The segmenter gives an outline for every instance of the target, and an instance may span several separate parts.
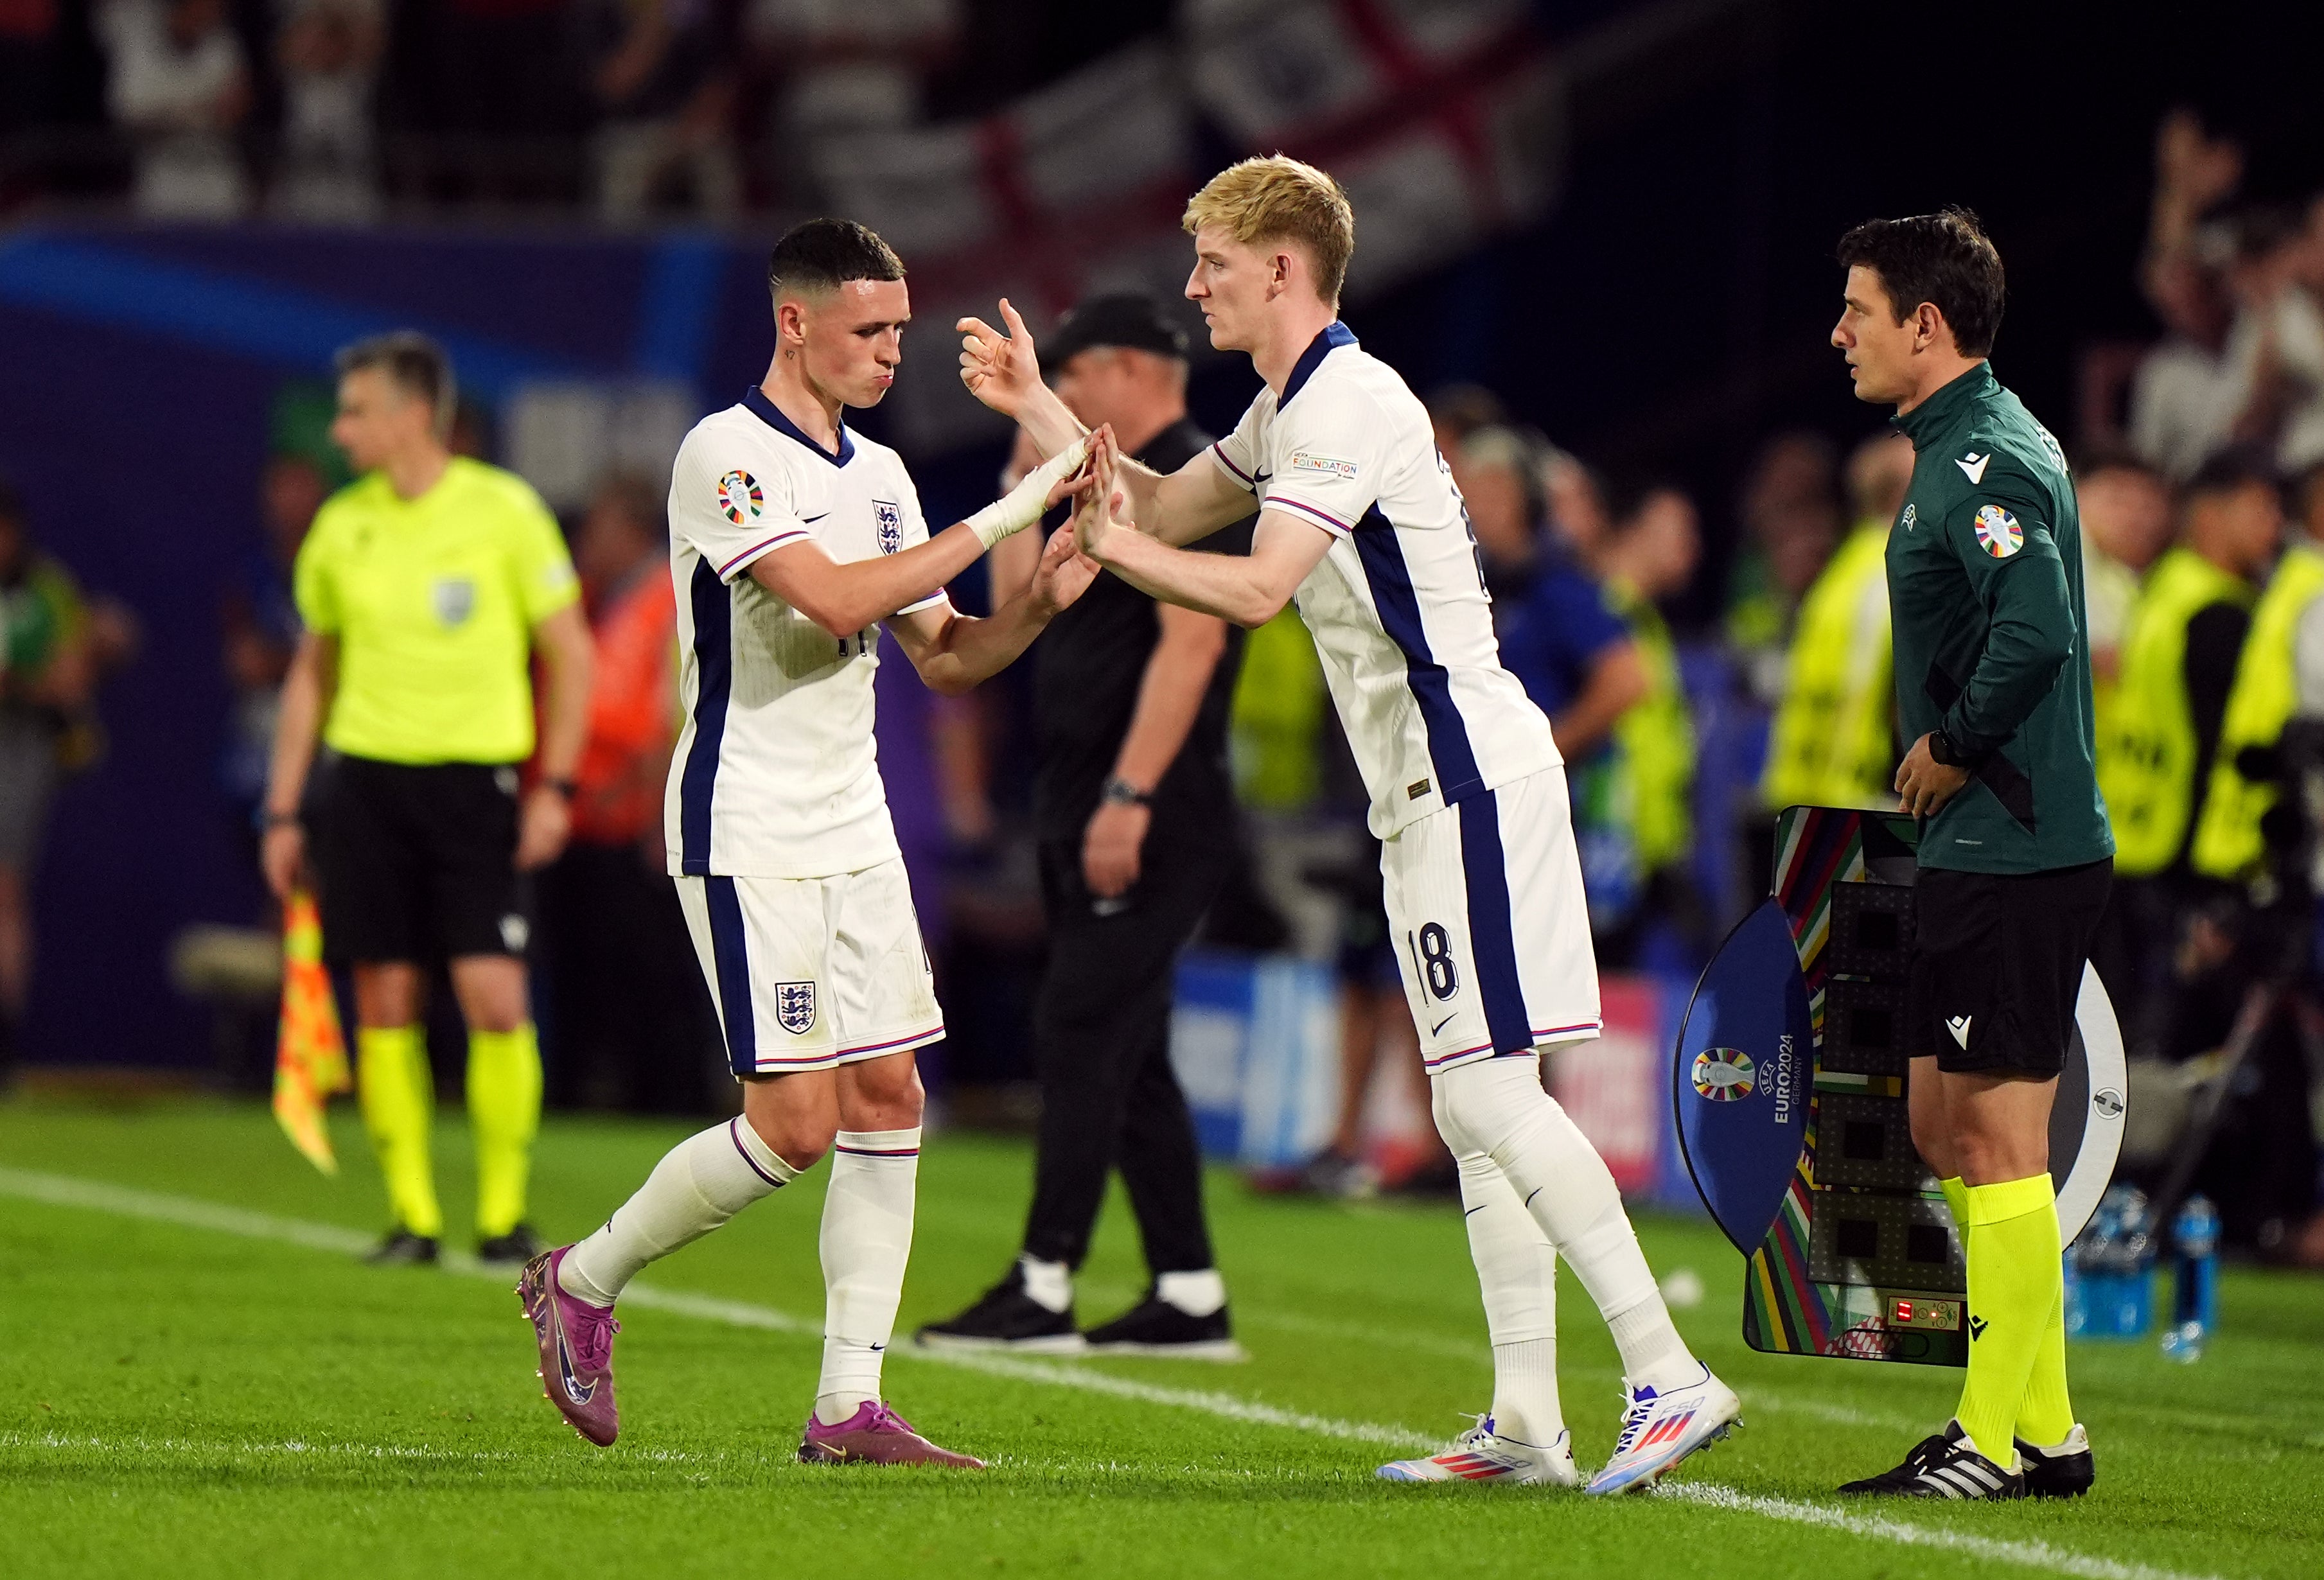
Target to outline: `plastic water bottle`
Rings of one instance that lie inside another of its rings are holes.
[[[2161,1340],[2164,1355],[2187,1364],[2200,1359],[2206,1339],[2217,1325],[2218,1219],[2214,1207],[2200,1194],[2188,1199],[2176,1217],[2172,1230],[2173,1302],[2172,1319]]]
[[[2107,1190],[2090,1225],[2076,1243],[2078,1309],[2068,1312],[2069,1333],[2084,1339],[2134,1339],[2144,1336],[2152,1325],[2153,1225],[2146,1198],[2134,1187],[2117,1184]]]

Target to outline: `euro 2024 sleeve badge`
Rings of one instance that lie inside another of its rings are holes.
[[[759,484],[749,472],[737,469],[727,473],[721,478],[717,486],[717,496],[721,509],[731,523],[738,525],[761,514],[763,508],[763,494]]]
[[[1985,505],[1977,511],[1973,524],[1978,540],[1987,555],[1997,559],[2008,558],[2023,548],[2024,536],[2019,521],[2009,511],[1997,505]]]

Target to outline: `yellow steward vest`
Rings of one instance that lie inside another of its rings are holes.
[[[2193,869],[2207,876],[2230,879],[2249,875],[2265,855],[2260,821],[2279,797],[2275,784],[2248,780],[2236,766],[2236,754],[2246,747],[2273,747],[2298,704],[2294,648],[2300,620],[2309,605],[2324,592],[2324,553],[2307,544],[2296,544],[2284,553],[2255,609],[2252,624],[2241,651],[2190,857]]]
[[[1613,804],[1617,815],[1628,812],[1639,873],[1648,875],[1684,857],[1692,847],[1691,789],[1695,760],[1695,742],[1674,645],[1667,625],[1652,602],[1624,583],[1613,581],[1606,588],[1609,603],[1624,621],[1640,651],[1649,681],[1646,695],[1620,716],[1611,730],[1618,775]]]
[[[2183,670],[2188,623],[2202,609],[2221,602],[2249,609],[2254,594],[2248,584],[2182,547],[2163,554],[2148,574],[2124,642],[2118,684],[2107,732],[2098,739],[2098,777],[2116,845],[2116,872],[2126,877],[2150,876],[2169,867],[2185,840],[2194,809],[2197,743]]]
[[[1777,809],[1794,804],[1883,809],[1894,806],[1891,638],[1884,564],[1889,525],[1875,520],[1860,524],[1841,545],[1805,596],[1787,657],[1784,696],[1772,724],[1762,791],[1765,804]]]

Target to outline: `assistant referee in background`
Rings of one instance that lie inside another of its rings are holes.
[[[421,1019],[425,972],[444,959],[469,1033],[466,1089],[476,1153],[478,1258],[519,1266],[540,1249],[524,1221],[530,1144],[538,1128],[543,1079],[522,956],[529,933],[521,875],[554,859],[567,840],[573,776],[584,743],[592,653],[573,566],[554,517],[523,480],[446,448],[456,397],[447,356],[428,337],[403,331],[361,342],[341,353],[334,437],[359,475],[318,511],[294,567],[294,597],[306,629],[286,679],[267,797],[263,860],[269,886],[287,897],[312,846],[327,955],[354,969],[359,1103],[386,1181],[393,1222],[373,1261],[434,1262],[443,1229],[429,1156],[433,1089]],[[538,648],[549,677],[538,778],[520,804],[520,769],[536,746],[530,660]],[[308,795],[318,737],[333,756]]]

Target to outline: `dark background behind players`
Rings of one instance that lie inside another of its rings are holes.
[[[180,78],[202,146],[178,164],[178,212],[381,225],[379,231],[124,227],[117,217],[168,188],[122,65],[154,56],[83,0],[32,1],[0,17],[0,212],[43,223],[9,235],[0,270],[0,467],[21,484],[34,542],[144,620],[157,657],[104,696],[111,755],[60,792],[32,890],[42,926],[23,1039],[35,1064],[92,1059],[198,1068],[208,1058],[207,1009],[159,980],[172,942],[190,922],[247,923],[262,910],[235,831],[211,804],[154,802],[150,786],[203,779],[238,701],[263,705],[263,674],[238,698],[214,650],[218,589],[261,540],[254,501],[267,456],[300,447],[272,411],[280,390],[323,367],[347,311],[478,337],[476,443],[504,462],[530,429],[512,398],[528,380],[650,377],[683,385],[690,416],[755,373],[730,358],[731,326],[759,321],[755,227],[853,202],[847,153],[894,134],[966,146],[1025,117],[1136,47],[1232,59],[1219,8],[1130,5],[1062,26],[1057,5],[862,1],[840,20],[887,29],[840,53],[814,9],[752,0],[668,31],[546,0],[503,23],[456,0],[324,0],[287,21],[248,3],[145,7],[189,41]],[[1733,915],[1766,869],[1737,855],[1737,834],[1765,824],[1752,785],[1797,606],[1844,525],[1834,463],[1868,421],[1824,377],[1826,238],[1865,215],[1971,200],[2009,250],[2015,304],[1998,365],[2037,409],[2070,418],[2070,449],[2134,444],[2178,482],[2225,438],[2265,439],[2293,473],[2316,408],[2297,333],[2324,277],[2307,200],[2324,177],[2324,136],[2279,6],[2216,5],[2182,27],[2107,26],[1978,1],[1949,11],[1972,90],[1941,134],[1904,147],[1864,133],[1862,105],[1834,72],[1871,71],[1919,48],[1921,19],[1828,4],[1461,5],[1431,12],[1521,25],[1566,78],[1560,116],[1539,121],[1506,166],[1532,184],[1475,207],[1473,181],[1403,182],[1366,205],[1364,259],[1416,247],[1408,271],[1359,286],[1350,318],[1421,390],[1470,382],[1618,483],[1673,476],[1702,512],[1704,562],[1666,603],[1699,745],[1692,874],[1714,915]],[[951,923],[952,1069],[995,1081],[1023,1074],[1023,1029],[1040,935],[1028,846],[1027,693],[989,720],[888,704],[893,762],[935,762],[909,832],[933,946]],[[987,251],[949,251],[941,225],[909,248],[923,282],[982,280],[991,261],[1115,234],[1083,189],[981,184],[916,216],[998,224]],[[905,440],[933,515],[980,503],[1001,454],[992,437],[943,433]],[[598,133],[674,151],[640,229],[589,230],[614,204]],[[1369,99],[1358,71],[1352,118],[1391,150],[1420,146],[1458,102],[1444,87]],[[176,572],[145,556],[142,513],[91,507],[130,453],[169,491]],[[1211,170],[1259,135],[1233,92],[1185,96],[1185,163]],[[484,32],[525,51],[525,80],[493,106],[438,60]],[[1197,366],[1193,409],[1215,423],[1240,409],[1245,375]],[[1045,319],[1084,286],[1065,279],[992,278]],[[720,207],[719,160],[739,170],[728,242],[685,227]],[[985,827],[1002,837],[973,863],[945,868],[946,831]],[[2258,1239],[2307,1210],[2297,1201],[2229,1217],[2230,1235]],[[1675,332],[1692,348],[1676,385],[1639,345]],[[2095,48],[2106,69],[2052,82],[2046,63]],[[1292,944],[1312,946],[1312,895],[1291,896]],[[1160,74],[1148,70],[1099,101],[1125,111]],[[153,398],[124,410],[116,392],[133,363]],[[517,126],[502,112],[538,96],[558,111]],[[1328,762],[1328,742],[1298,741],[1275,761]],[[1191,181],[1157,185],[1164,234]],[[1539,479],[1554,499],[1587,473],[1561,464]],[[1263,133],[1296,152],[1313,128],[1287,122]],[[1114,154],[1174,160],[1165,136]],[[587,506],[586,486],[558,501],[570,526]],[[148,901],[126,914],[101,898],[134,889]]]

